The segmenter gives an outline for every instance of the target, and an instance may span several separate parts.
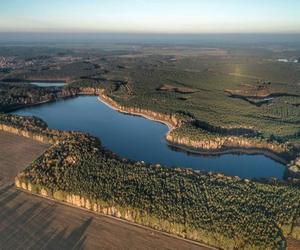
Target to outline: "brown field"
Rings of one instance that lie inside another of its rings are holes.
[[[196,249],[209,249],[193,243],[169,236],[161,233],[112,218],[98,215],[89,212],[35,196],[18,190],[12,185],[14,177],[18,171],[22,169],[45,150],[46,146],[31,140],[5,133],[0,132],[0,239],[0,249],[83,249]]]
[[[22,137],[8,133],[0,131],[0,186],[3,185],[12,183],[14,178],[17,174],[20,171],[28,165],[32,161],[40,155],[47,149],[47,145]]]

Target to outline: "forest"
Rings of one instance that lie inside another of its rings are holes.
[[[30,105],[35,105],[47,102],[56,101],[60,99],[75,97],[79,95],[99,95],[107,101],[112,100],[112,105],[116,105],[125,110],[136,109],[137,112],[146,112],[155,119],[159,118],[165,120],[170,123],[174,123],[174,129],[165,136],[169,143],[185,147],[186,151],[190,148],[193,150],[206,151],[211,150],[218,151],[234,149],[251,149],[255,148],[260,152],[266,151],[276,155],[274,159],[279,160],[285,164],[289,163],[289,167],[293,169],[292,177],[297,179],[300,172],[294,162],[299,155],[299,141],[297,135],[290,135],[286,137],[271,134],[267,136],[263,133],[252,128],[242,127],[226,127],[216,126],[202,120],[198,120],[192,113],[182,110],[178,110],[171,112],[155,105],[145,109],[146,105],[128,102],[128,99],[115,95],[124,89],[128,92],[127,82],[115,80],[107,80],[103,82],[94,81],[86,79],[85,81],[75,81],[63,87],[50,87],[42,88],[26,83],[14,83],[0,82],[0,111],[7,112]],[[285,178],[289,178],[291,173],[289,170]]]
[[[300,212],[299,208],[300,196],[300,190],[297,185],[282,183],[275,180],[263,183],[215,174],[211,174],[203,172],[197,173],[188,169],[174,169],[122,159],[101,147],[101,143],[96,139],[86,134],[75,132],[64,132],[48,129],[45,123],[39,119],[1,114],[0,119],[0,124],[19,129],[19,133],[26,131],[28,136],[33,138],[38,135],[47,138],[51,145],[47,151],[19,174],[18,178],[24,182],[32,185],[32,191],[38,193],[44,187],[50,196],[56,197],[59,191],[61,201],[68,194],[74,194],[86,198],[93,204],[97,204],[102,207],[116,207],[122,212],[125,220],[125,211],[130,211],[132,221],[225,249],[241,248],[248,249],[279,249],[285,246],[287,238],[300,239]]]
[[[277,50],[270,45],[255,46],[251,47],[240,46],[233,48],[229,46],[216,47],[163,45],[153,45],[136,45],[135,50],[126,45],[115,45],[86,48],[69,46],[68,49],[58,47],[18,47],[15,52],[12,48],[0,48],[0,55],[10,58],[22,66],[16,70],[10,68],[8,73],[0,73],[0,80],[7,82],[17,81],[21,84],[33,80],[65,80],[68,84],[66,88],[85,86],[102,86],[112,98],[122,105],[144,108],[159,112],[176,114],[195,119],[202,125],[208,124],[216,133],[222,131],[226,134],[247,129],[246,133],[258,134],[267,139],[272,138],[281,141],[298,141],[299,137],[300,97],[299,81],[300,77],[300,63],[280,63],[276,59],[293,57],[298,58],[300,49],[287,46]],[[271,99],[258,105],[251,95],[246,98],[234,98],[228,94],[228,90],[242,94],[246,92],[263,96],[271,96]],[[261,89],[265,83],[266,88]]]
[[[283,249],[289,239],[300,239],[300,192],[298,183],[300,168],[299,154],[300,150],[300,82],[300,64],[278,63],[277,58],[294,57],[300,50],[293,48],[275,49],[271,47],[248,48],[240,47],[205,48],[194,46],[139,45],[133,48],[121,44],[114,49],[107,45],[106,49],[81,47],[71,49],[18,47],[16,51],[10,48],[0,48],[0,54],[11,63],[0,74],[0,129],[11,132],[50,144],[49,149],[17,176],[27,187],[31,184],[31,191],[39,194],[46,190],[48,196],[66,202],[71,194],[81,197],[97,207],[97,211],[114,208],[120,212],[118,217],[194,240],[225,249]],[[169,133],[175,138],[199,141],[217,142],[217,146],[226,145],[228,138],[236,137],[247,142],[271,147],[288,160],[293,159],[287,169],[289,181],[268,180],[256,181],[180,168],[174,169],[123,159],[102,147],[99,140],[84,133],[52,130],[40,119],[10,115],[6,113],[18,108],[75,96],[82,94],[97,95],[102,92],[120,105],[129,108],[141,109],[178,118],[181,126]],[[63,80],[68,84],[62,88],[39,88],[28,84],[34,80]],[[257,97],[272,98],[257,105]],[[228,90],[240,94],[237,98],[228,94]],[[268,89],[258,93],[266,82]],[[247,89],[253,90],[250,95]]]

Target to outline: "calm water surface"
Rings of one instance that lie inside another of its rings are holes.
[[[59,82],[55,83],[57,82],[31,82],[30,84],[40,87],[62,87],[66,85],[65,83]]]
[[[238,176],[246,178],[276,177],[282,179],[284,172],[284,166],[277,162],[262,155],[245,155],[229,154],[218,156],[209,156],[193,155],[172,150],[167,144],[164,138],[168,128],[163,124],[140,117],[122,114],[108,107],[104,104],[98,101],[96,97],[84,96],[74,98],[42,105],[25,108],[14,113],[20,115],[36,116],[41,118],[48,123],[50,128],[65,130],[75,130],[87,132],[101,139],[102,144],[106,147],[119,155],[130,159],[144,161],[150,163],[158,163],[168,166],[179,166],[188,167],[199,170],[222,172],[227,175]]]

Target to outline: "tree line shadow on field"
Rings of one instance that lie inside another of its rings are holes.
[[[56,249],[82,249],[86,240],[86,231],[94,219],[90,217],[83,221],[81,224],[70,231],[67,225],[58,230],[51,226],[52,223],[56,215],[56,206],[52,204],[45,205],[37,199],[31,200],[29,202],[27,195],[24,195],[21,191],[17,190],[12,186],[0,187],[0,249]]]

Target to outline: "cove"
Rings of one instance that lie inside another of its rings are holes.
[[[75,130],[89,133],[101,140],[102,145],[120,156],[139,161],[144,161],[148,163],[159,164],[170,167],[186,167],[198,170],[217,172],[232,176],[238,176],[242,178],[262,178],[275,177],[282,180],[285,170],[285,166],[263,155],[232,154],[214,155],[196,155],[172,149],[167,143],[164,137],[168,130],[166,125],[141,117],[119,113],[98,100],[96,96],[81,96],[77,97],[25,108],[13,112],[13,114],[38,117],[44,120],[50,128],[62,130]]]

